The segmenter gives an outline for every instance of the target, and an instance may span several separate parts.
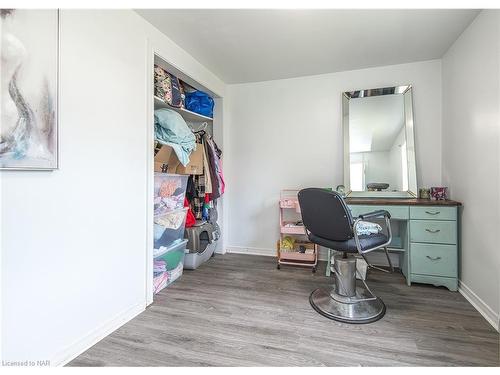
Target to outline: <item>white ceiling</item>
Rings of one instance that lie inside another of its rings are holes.
[[[479,12],[475,10],[219,10],[215,9],[189,10],[148,9],[136,11],[189,53],[226,83],[238,83],[278,79],[418,61],[440,58]]]

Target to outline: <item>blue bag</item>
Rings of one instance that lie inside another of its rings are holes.
[[[185,92],[185,103],[186,109],[208,117],[213,117],[214,99],[207,94],[201,91],[196,91],[192,92]]]

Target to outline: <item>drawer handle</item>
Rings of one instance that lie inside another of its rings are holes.
[[[440,214],[440,211],[433,212],[427,211],[424,212],[430,215],[436,215]]]
[[[439,260],[442,258],[438,256],[439,257],[432,257],[427,255],[426,257],[429,259],[434,261]]]
[[[432,233],[437,233],[441,231],[439,229],[433,230],[429,229],[425,229],[427,232]]]

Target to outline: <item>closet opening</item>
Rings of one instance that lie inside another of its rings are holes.
[[[184,73],[155,52],[151,67],[151,98],[150,137],[151,143],[148,148],[150,164],[148,172],[148,243],[147,266],[147,305],[152,303],[155,295],[182,277],[183,272],[194,272],[218,252],[223,252],[222,233],[224,229],[222,223],[222,202],[225,186],[223,167],[222,97]]]

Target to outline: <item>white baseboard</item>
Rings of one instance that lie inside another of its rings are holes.
[[[271,256],[276,257],[276,249],[266,248],[247,247],[241,246],[228,246],[226,249],[228,254],[229,253],[253,255]],[[320,247],[318,256],[318,260],[323,261],[327,261],[327,253],[325,248]]]
[[[226,246],[227,253],[243,254],[252,255],[272,256],[276,256],[276,251],[275,249],[263,248],[247,247],[237,246],[228,246],[227,248]]]
[[[228,253],[242,254],[253,255],[272,256],[276,256],[276,249],[264,248],[249,247],[237,246],[228,246],[226,249]],[[371,263],[375,265],[380,265],[387,266],[387,259],[384,253],[376,253],[368,254],[368,258]],[[318,261],[327,261],[327,249],[320,247],[318,257]],[[399,256],[396,254],[390,254],[394,267],[399,267]]]
[[[217,246],[214,252],[217,254],[221,254],[222,255],[226,253],[227,251],[226,247],[221,244],[221,246]]]
[[[497,313],[478,296],[465,284],[459,280],[459,287],[458,291],[488,322],[490,324],[495,328],[498,332],[499,330],[500,320],[499,313]]]
[[[120,313],[106,323],[92,331],[82,338],[74,343],[58,354],[51,360],[51,366],[63,366],[87,350],[98,342],[135,317],[145,310],[144,304],[139,304]]]
[[[216,248],[214,252],[217,254],[221,254],[222,255],[226,253],[226,248],[225,244],[224,239],[222,236],[217,242]]]

